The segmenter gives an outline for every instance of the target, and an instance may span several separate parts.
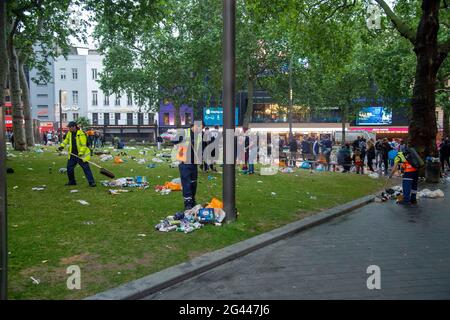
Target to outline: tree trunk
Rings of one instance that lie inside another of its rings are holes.
[[[174,102],[173,104],[175,109],[175,125],[178,129],[179,128],[181,127],[181,123],[180,108],[180,104]]]
[[[443,113],[443,131],[444,137],[450,137],[450,111],[449,107],[445,107],[447,106],[443,107],[444,112]]]
[[[249,124],[252,120],[253,110],[253,104],[254,98],[253,100],[254,91],[254,87],[253,78],[252,78],[249,73],[248,77],[247,86],[248,99],[247,108],[244,116],[243,123],[243,127],[247,127],[248,129]]]
[[[345,145],[346,139],[346,126],[347,110],[347,106],[343,106],[341,109],[341,115],[342,133],[342,138],[341,145]]]
[[[31,106],[29,96],[29,90],[28,85],[25,74],[24,67],[24,60],[19,57],[19,70],[20,86],[22,90],[22,95],[23,109],[25,124],[25,130],[27,146],[29,147],[33,147],[35,142],[34,139],[34,133],[32,116],[31,111]]]
[[[19,68],[18,61],[15,49],[12,40],[8,41],[9,65],[10,85],[12,108],[13,130],[15,146],[15,150],[22,151],[26,150],[26,142],[24,125],[23,124],[24,120],[23,109],[21,99],[21,94],[19,76]]]
[[[417,31],[414,49],[417,59],[415,79],[412,102],[412,118],[409,125],[409,142],[411,146],[415,147],[421,156],[436,156],[437,152],[436,147],[436,140],[437,130],[435,94],[437,72],[441,63],[438,58],[438,40],[437,36],[439,27],[439,21],[438,17],[440,1],[432,0],[422,0],[422,16]]]

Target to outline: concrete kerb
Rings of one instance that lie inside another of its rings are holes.
[[[162,290],[198,275],[213,268],[240,257],[278,241],[310,228],[326,222],[364,206],[374,201],[376,195],[369,195],[305,218],[268,232],[215,251],[205,254],[192,260],[166,269],[142,278],[130,282],[118,287],[106,291],[87,298],[85,300],[120,300],[139,299]]]

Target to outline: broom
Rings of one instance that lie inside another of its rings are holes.
[[[112,179],[115,178],[115,175],[111,172],[97,164],[90,161],[83,160],[82,158],[72,153],[70,153],[71,155],[76,157],[93,165],[99,168],[100,170],[100,174],[107,176],[107,177]]]

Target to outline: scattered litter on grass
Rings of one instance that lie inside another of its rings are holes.
[[[70,193],[77,193],[80,191],[75,189],[74,190],[70,190]]]
[[[41,191],[45,189],[46,189],[46,185],[40,185],[42,186],[37,186],[32,188],[33,191]]]
[[[96,224],[92,221],[85,221],[81,224],[88,225],[93,225]]]
[[[275,192],[271,192],[272,197],[273,196],[276,196],[276,193]]]
[[[113,156],[109,154],[101,154],[103,155],[99,155],[101,156],[99,157],[102,162],[104,162],[108,161],[113,160]]]
[[[16,155],[11,153],[7,153],[7,158],[15,158],[18,156]]]
[[[170,166],[172,168],[177,168],[179,166],[180,162],[179,161],[175,161],[171,163]]]
[[[159,158],[158,158],[154,157],[156,158],[152,158],[152,162],[159,163],[163,163],[164,161]]]
[[[287,167],[286,167],[279,170],[283,173],[292,173],[294,172],[293,168]]]
[[[114,180],[105,180],[101,181],[101,184],[106,187],[134,187],[144,189],[148,188],[149,184],[145,176],[136,176],[135,178],[133,177],[127,177],[121,178]]]
[[[60,168],[59,170],[59,174],[60,172],[62,174],[67,172],[67,168]]]
[[[146,237],[146,234],[138,234],[139,237]]]
[[[15,189],[20,188],[18,186],[14,186],[13,189]]]
[[[136,162],[139,164],[145,164],[146,163],[145,159],[141,159]]]
[[[317,197],[315,196],[310,196],[310,199],[313,200],[317,200]]]
[[[35,169],[31,168],[28,168],[29,171],[33,171]]]
[[[110,194],[115,195],[119,195],[117,194],[129,192],[129,190],[115,189],[109,189]]]
[[[40,284],[40,280],[33,277],[30,277],[30,279],[34,282],[32,283],[37,285]]]
[[[257,183],[263,183],[263,181],[257,181]]]
[[[148,168],[155,168],[156,166],[156,164],[150,163],[152,164],[148,164],[147,167]]]
[[[83,205],[89,205],[89,203],[87,201],[83,200],[78,200],[76,201]]]
[[[377,179],[381,176],[379,174],[374,172],[375,173],[370,173],[368,176],[373,179]]]
[[[278,167],[276,166],[272,166],[270,167],[264,167],[260,169],[260,175],[273,175],[277,174],[278,170]]]
[[[48,260],[43,260],[42,263],[44,264],[48,262]]]

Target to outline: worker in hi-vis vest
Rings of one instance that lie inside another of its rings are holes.
[[[390,175],[389,176],[390,179],[398,169],[399,163],[404,171],[402,183],[403,200],[397,203],[404,205],[411,204],[417,204],[417,192],[418,186],[419,170],[411,165],[408,161],[404,153],[399,151],[394,160],[394,166]]]
[[[70,186],[72,185],[76,185],[74,170],[75,166],[78,164],[82,167],[89,184],[89,186],[94,187],[96,186],[92,173],[90,169],[88,161],[90,160],[91,154],[90,150],[87,146],[87,137],[85,133],[79,128],[76,122],[72,121],[68,123],[69,131],[57,150],[62,151],[67,145],[69,150],[67,168],[67,173],[69,181],[66,185]]]
[[[183,135],[179,135],[178,141],[174,142],[177,146],[176,155],[176,159],[180,162],[179,169],[182,187],[182,192],[184,200],[184,210],[188,210],[192,208],[196,205],[196,199],[195,199],[197,187],[198,169],[197,165],[202,163],[202,137],[201,133],[202,127],[192,123],[190,127],[183,130]],[[195,139],[196,134],[199,136]]]

